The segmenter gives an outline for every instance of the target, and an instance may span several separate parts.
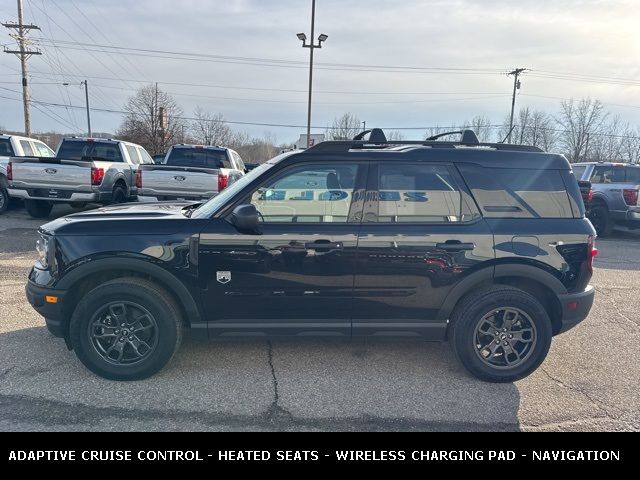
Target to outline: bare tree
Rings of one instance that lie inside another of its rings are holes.
[[[334,118],[332,125],[326,129],[325,136],[327,140],[349,140],[362,131],[362,123],[358,117],[351,113],[347,112],[341,116]]]
[[[554,119],[545,112],[538,110],[533,110],[528,107],[523,107],[518,112],[511,136],[512,142],[522,144],[536,146],[541,148],[546,151],[550,151],[555,148],[557,136],[557,130]],[[499,131],[499,137],[500,141],[507,138],[509,131],[510,117],[506,116]]]
[[[233,139],[234,133],[230,127],[225,122],[224,116],[220,113],[212,113],[204,110],[198,106],[194,112],[195,120],[191,121],[190,132],[197,143],[208,145],[213,145],[228,146]]]
[[[557,121],[563,130],[560,134],[560,142],[570,161],[573,162],[589,157],[588,149],[590,140],[597,134],[601,132],[602,126],[608,115],[604,110],[603,104],[598,100],[593,100],[590,98],[584,98],[577,102],[572,99],[568,101],[561,101],[561,109]]]
[[[243,143],[234,147],[246,163],[263,163],[277,155],[281,149],[275,145],[275,136],[267,132],[262,138],[254,138],[250,139],[245,135],[241,135]]]
[[[160,90],[155,85],[148,85],[139,89],[135,95],[129,98],[124,107],[125,115],[122,124],[117,132],[118,137],[140,144],[152,154],[157,154],[165,152],[169,146],[173,144],[175,140],[181,138],[184,122],[182,118],[183,111],[169,94]]]
[[[401,141],[405,139],[404,135],[401,131],[397,130],[390,130],[389,132],[385,132],[385,135],[388,141]]]
[[[589,148],[589,160],[598,161],[620,161],[624,159],[624,150],[625,132],[629,131],[629,127],[619,116],[615,116],[611,121],[603,125],[599,134],[594,135],[591,141],[592,147]]]
[[[636,130],[629,128],[624,132],[623,131],[624,137],[622,140],[622,150],[623,160],[630,163],[640,163],[640,129],[636,128]]]

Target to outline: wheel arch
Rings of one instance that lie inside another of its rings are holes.
[[[206,325],[196,300],[186,286],[172,273],[150,261],[128,257],[126,258],[104,258],[91,261],[77,267],[69,272],[57,283],[56,287],[67,292],[63,308],[64,319],[69,319],[78,302],[84,294],[107,281],[123,277],[135,277],[144,278],[156,283],[167,291],[173,298],[180,309],[185,323],[191,327],[192,333],[197,336],[206,336]]]

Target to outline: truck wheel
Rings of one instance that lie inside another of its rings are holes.
[[[9,202],[9,196],[7,191],[5,187],[0,185],[0,213],[2,213],[7,210]]]
[[[544,360],[550,347],[552,335],[552,325],[546,310],[533,296],[519,289],[506,286],[495,286],[465,297],[456,308],[452,317],[452,329],[450,339],[457,357],[468,371],[481,380],[491,382],[511,382],[525,377],[534,371]]]
[[[126,188],[120,185],[116,185],[113,190],[110,204],[118,204],[123,203],[127,201],[127,195]]]
[[[590,209],[590,212],[588,216],[589,219],[592,223],[599,237],[604,237],[608,236],[613,232],[614,222],[611,220],[609,212],[605,206],[600,205],[596,205]]]
[[[50,202],[41,200],[25,200],[25,207],[30,216],[34,218],[44,218],[48,217],[54,205]]]
[[[99,285],[82,298],[76,307],[70,322],[70,341],[80,361],[90,370],[98,375],[111,380],[137,380],[147,378],[159,371],[168,363],[179,347],[182,337],[182,319],[178,308],[168,292],[152,282],[137,278],[118,278]]]

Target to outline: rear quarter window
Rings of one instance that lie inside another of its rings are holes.
[[[464,164],[458,166],[484,216],[488,218],[573,218],[574,213],[561,171],[557,170],[487,168],[476,165],[469,165]]]

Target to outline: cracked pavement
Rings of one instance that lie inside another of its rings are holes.
[[[513,384],[489,384],[473,379],[459,366],[447,344],[427,344],[413,341],[253,340],[210,343],[187,339],[170,365],[153,378],[138,382],[108,382],[88,372],[65,346],[63,340],[52,337],[24,297],[24,281],[35,256],[35,229],[43,222],[31,219],[16,205],[0,218],[0,430],[99,430],[103,431],[168,430],[640,430],[640,232],[617,232],[610,239],[599,239],[594,280],[598,293],[589,319],[574,329],[554,339],[549,355],[539,370],[527,378]],[[69,213],[71,209],[56,206],[53,215]]]

